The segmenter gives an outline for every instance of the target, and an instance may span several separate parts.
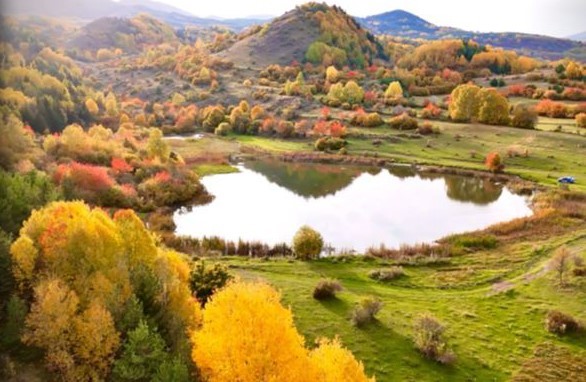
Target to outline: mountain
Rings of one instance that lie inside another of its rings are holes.
[[[501,33],[486,33],[467,31],[455,28],[437,26],[417,16],[402,10],[393,11],[364,18],[358,18],[359,22],[366,28],[370,29],[373,33],[381,35],[389,35],[413,39],[419,38],[428,40],[447,39],[472,39],[481,44],[505,48],[527,55],[553,59],[562,58],[569,50],[582,49],[585,45],[580,42],[571,40],[531,34],[507,32]]]
[[[364,67],[377,58],[384,58],[384,51],[378,40],[351,17],[338,7],[315,3],[308,3],[297,7],[272,21],[245,34],[239,41],[218,55],[241,65],[263,67],[273,64],[287,65],[294,61],[302,62],[304,60],[317,64],[325,63],[329,65],[333,63],[339,66],[349,65],[355,67]]]
[[[584,31],[584,32],[572,35],[567,37],[569,39],[584,42],[586,42],[586,31]]]
[[[88,22],[106,17],[119,17],[128,18],[143,13],[148,14],[175,27],[180,28],[193,25],[201,27],[222,26],[239,32],[250,25],[264,23],[266,19],[250,17],[239,19],[217,19],[197,17],[183,10],[153,0],[123,0],[119,1],[107,0],[66,0],[52,1],[51,6],[47,8],[45,0],[10,0],[2,4],[2,13],[8,15],[28,15],[61,18],[73,18]]]

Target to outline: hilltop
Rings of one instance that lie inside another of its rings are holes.
[[[493,33],[483,33],[463,30],[451,27],[437,26],[411,13],[401,10],[393,11],[358,19],[361,24],[376,34],[383,35],[389,35],[413,39],[437,40],[442,39],[472,39],[481,44],[494,46],[516,51],[523,54],[541,58],[554,59],[562,58],[569,50],[583,49],[585,45],[581,42],[547,36],[513,32]]]
[[[91,50],[119,48],[127,52],[133,52],[145,45],[177,42],[178,40],[174,29],[167,24],[153,17],[146,14],[141,14],[131,18],[104,17],[96,20],[86,25],[76,32],[69,44],[69,48],[83,50]]]
[[[302,61],[306,60],[315,64],[336,64],[340,66],[347,65],[358,67],[364,67],[377,58],[384,58],[383,48],[372,34],[360,26],[355,19],[336,6],[331,7],[324,4],[310,3],[297,7],[263,26],[248,32],[246,36],[229,49],[220,55],[244,66],[266,66],[272,64],[288,64],[293,61]]]

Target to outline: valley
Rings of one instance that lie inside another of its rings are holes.
[[[524,33],[478,33],[434,25],[408,12],[395,10],[369,17],[355,17],[338,5],[300,3],[275,18],[203,18],[171,5],[150,1],[60,2],[45,12],[29,0],[9,5],[0,23],[0,380],[17,381],[395,381],[586,381],[586,74],[584,42]]]

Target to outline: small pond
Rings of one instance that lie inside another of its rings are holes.
[[[237,166],[240,172],[203,177],[202,182],[215,199],[209,204],[177,211],[174,216],[177,234],[195,237],[218,236],[228,240],[262,241],[268,244],[289,243],[299,227],[307,223],[323,235],[325,242],[338,250],[354,250],[362,252],[371,246],[384,244],[389,247],[433,241],[450,234],[481,229],[493,224],[532,214],[527,198],[513,194],[507,188],[487,180],[460,176],[416,173],[408,167],[396,167],[389,169],[332,165],[288,163],[273,161],[251,161]]]

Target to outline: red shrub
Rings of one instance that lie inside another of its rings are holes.
[[[161,171],[154,175],[153,179],[158,183],[166,183],[170,181],[171,179],[171,175],[166,171]]]
[[[333,121],[335,122],[331,122],[329,127],[330,131],[330,136],[337,138],[338,138],[342,137],[346,135],[346,127],[344,126],[339,122],[337,121]]]
[[[525,86],[521,84],[513,84],[515,85],[510,85],[507,90],[508,97],[509,96],[518,96],[520,97],[525,96]]]
[[[112,169],[117,173],[128,173],[132,171],[133,169],[134,168],[123,159],[121,158],[112,158],[111,165]]]
[[[323,119],[328,120],[330,117],[331,112],[329,108],[327,107],[323,107],[321,110],[321,115]]]
[[[495,172],[499,172],[503,170],[504,166],[501,159],[500,154],[496,152],[492,152],[487,155],[485,162],[485,164],[490,171]]]
[[[567,116],[567,109],[565,105],[561,103],[552,101],[545,98],[536,105],[535,109],[539,115],[543,115],[547,116],[551,118],[563,118]]]

